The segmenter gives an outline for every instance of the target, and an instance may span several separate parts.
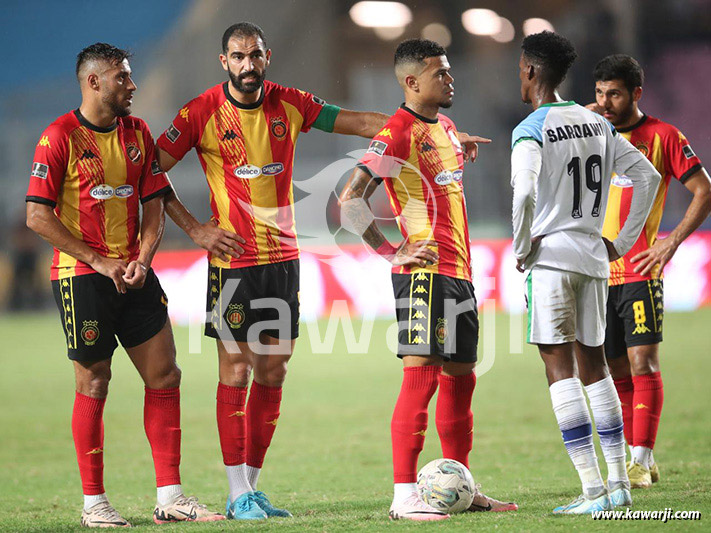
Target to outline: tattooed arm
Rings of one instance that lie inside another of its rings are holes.
[[[379,254],[395,265],[407,265],[423,267],[437,262],[439,258],[437,253],[430,249],[427,245],[437,245],[431,241],[418,241],[410,244],[406,239],[397,248],[389,243],[375,222],[368,200],[380,183],[360,167],[356,167],[339,197],[342,220],[350,225],[347,229],[361,236],[363,240]]]

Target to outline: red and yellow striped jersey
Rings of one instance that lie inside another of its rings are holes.
[[[158,146],[178,161],[194,146],[210,187],[211,212],[221,228],[235,232],[246,240],[245,252],[240,258],[227,261],[215,256],[209,257],[210,264],[223,268],[237,268],[295,260],[299,255],[294,219],[292,176],[295,146],[299,133],[308,131],[322,110],[324,102],[311,94],[265,80],[259,101],[249,105],[241,104],[230,95],[227,82],[213,87],[188,103],[179,112],[170,126],[158,140]]]
[[[617,130],[650,160],[662,177],[652,208],[639,238],[630,251],[625,256],[610,264],[610,285],[616,285],[659,278],[661,274],[658,265],[647,275],[643,276],[634,272],[635,265],[630,262],[631,258],[652,246],[656,241],[669,186],[672,176],[682,183],[703,167],[701,162],[694,152],[685,136],[675,127],[656,118],[645,115],[640,121],[630,128]],[[631,181],[624,176],[613,175],[610,187],[603,229],[603,236],[611,241],[616,238],[629,213],[633,191]]]
[[[72,234],[103,256],[131,261],[137,259],[140,251],[140,227],[139,204],[169,192],[171,187],[167,177],[161,170],[156,159],[154,140],[146,123],[135,117],[119,117],[115,125],[109,128],[95,127],[76,110],[58,118],[43,133],[36,147],[26,200],[53,206],[57,217]],[[90,266],[55,248],[51,271],[51,280],[96,272]]]
[[[417,114],[403,104],[372,141],[364,157],[360,160],[359,167],[375,177],[384,181],[393,212],[398,218],[398,223],[403,236],[411,242],[430,240],[436,241],[439,263],[422,267],[393,266],[393,273],[405,273],[430,272],[461,279],[471,280],[470,252],[466,206],[462,182],[463,174],[463,154],[454,123],[446,116],[439,114],[437,119],[432,120]]]

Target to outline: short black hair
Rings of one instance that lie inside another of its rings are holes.
[[[556,33],[548,31],[537,33],[529,35],[523,39],[522,46],[524,56],[531,61],[540,65],[544,82],[555,88],[561,84],[576,58],[577,54],[571,42],[566,38]]]
[[[228,43],[231,38],[235,36],[248,37],[256,36],[260,38],[266,48],[266,39],[263,30],[255,24],[244,21],[232,25],[228,28],[225,31],[222,38],[222,47],[223,53],[227,52]]]
[[[132,57],[132,53],[127,50],[122,49],[106,43],[97,42],[81,50],[77,56],[76,65],[76,74],[78,78],[81,67],[87,62],[93,60],[103,60],[113,64],[122,62],[125,59]]]
[[[408,62],[413,62],[422,63],[426,58],[433,57],[438,57],[446,54],[445,48],[433,41],[425,39],[413,38],[401,42],[398,46],[395,53],[394,62],[395,66]]]
[[[641,66],[633,57],[623,54],[614,54],[603,58],[594,68],[593,75],[595,81],[603,81],[622,80],[629,92],[632,93],[636,87],[642,87],[644,82],[644,72]]]

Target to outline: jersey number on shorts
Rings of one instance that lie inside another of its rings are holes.
[[[596,194],[592,212],[592,217],[599,217],[602,193],[601,170],[602,159],[600,155],[594,154],[587,159],[585,166],[585,182],[588,189]],[[572,216],[574,218],[582,218],[581,199],[582,194],[581,179],[581,158],[576,156],[572,158],[567,166],[568,174],[573,176],[573,184],[574,190]]]

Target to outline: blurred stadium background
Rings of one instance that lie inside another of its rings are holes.
[[[580,56],[562,90],[565,97],[585,104],[593,99],[592,67],[605,55],[622,51],[638,58],[647,72],[642,109],[676,125],[686,134],[702,161],[711,162],[711,106],[698,104],[711,80],[711,2],[707,0],[644,0],[446,1],[423,0],[394,3],[386,16],[352,0],[245,1],[229,0],[162,0],[114,3],[87,1],[5,1],[0,8],[6,26],[0,40],[6,52],[0,74],[0,187],[0,224],[7,229],[0,236],[0,310],[52,308],[47,271],[51,249],[24,227],[24,199],[33,150],[41,131],[58,115],[78,106],[81,97],[73,74],[75,54],[83,47],[100,39],[135,51],[132,66],[138,87],[133,113],[147,120],[157,138],[185,102],[226,78],[217,59],[222,31],[234,21],[249,20],[262,26],[274,55],[267,76],[277,82],[306,90],[342,107],[391,113],[403,99],[391,69],[394,48],[400,39],[422,35],[446,44],[455,79],[455,104],[448,112],[460,129],[493,138],[494,144],[483,148],[478,162],[464,171],[479,300],[496,299],[498,308],[514,311],[521,309],[520,279],[514,270],[506,240],[510,234],[509,138],[513,126],[530,110],[519,101],[517,61],[523,35],[551,27],[572,39]],[[341,258],[326,262],[316,260],[313,247],[326,252],[336,243],[332,234],[339,225],[331,192],[345,175],[328,171],[327,166],[368,145],[363,139],[314,132],[301,136],[296,159],[297,226],[304,252],[302,300],[305,320],[322,316],[333,299],[345,299],[355,313],[390,313],[388,266],[378,259],[367,262],[367,252],[356,244]],[[173,317],[183,323],[194,310],[197,321],[202,308],[204,257],[181,231],[169,221],[161,251],[194,250],[187,253],[162,253],[156,262],[171,300]],[[711,301],[711,234],[699,233],[688,241],[667,270],[667,302],[670,309],[692,309]],[[193,152],[169,174],[183,200],[202,221],[209,217],[206,182]],[[661,231],[672,229],[682,216],[691,196],[676,182],[670,189]],[[376,271],[377,285],[356,274],[365,268]],[[382,193],[375,206],[385,216],[389,211]]]

